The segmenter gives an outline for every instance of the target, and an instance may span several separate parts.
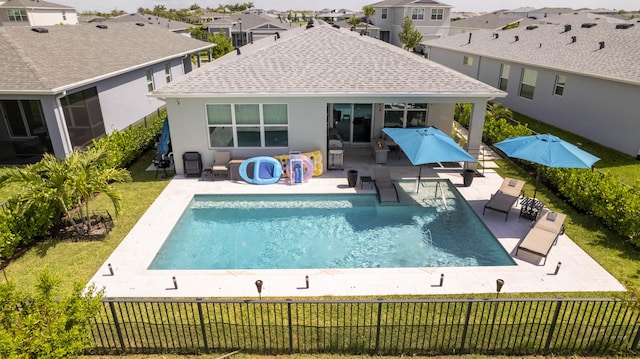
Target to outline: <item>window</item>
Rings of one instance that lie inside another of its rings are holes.
[[[146,72],[146,79],[147,83],[148,91],[153,91],[155,87],[154,85],[153,76],[153,70],[151,69],[147,69]]]
[[[7,12],[9,20],[9,21],[16,22],[24,22],[28,21],[28,17],[25,9],[8,9]]]
[[[473,57],[465,55],[463,59],[463,64],[466,66],[473,66]]]
[[[501,69],[499,81],[498,88],[503,91],[507,91],[508,81],[510,70],[510,65],[506,64],[501,64]]]
[[[445,9],[439,8],[434,8],[432,9],[431,10],[431,20],[443,20],[444,10]]]
[[[169,64],[165,64],[165,71],[164,69],[165,75],[166,83],[170,83],[172,81],[171,70],[170,65]]]
[[[82,91],[70,94],[60,99],[71,143],[75,147],[83,147],[91,144],[92,139],[98,138],[105,135],[105,130],[97,88],[93,87]]]
[[[528,69],[522,69],[522,76],[519,95],[524,98],[533,99],[537,77],[537,71]]]
[[[382,8],[381,11],[381,19],[387,19],[388,17],[388,9],[386,8]]]
[[[237,104],[233,105],[227,104],[206,105],[208,130],[210,147],[288,147],[288,109],[286,104]]]
[[[391,103],[385,104],[384,123],[384,127],[390,127],[392,128],[397,127],[401,128],[408,127],[421,127],[426,126],[426,122],[428,113],[428,104],[424,103],[411,103],[407,104],[401,103]]]
[[[554,91],[554,95],[561,96],[563,95],[564,90],[566,82],[566,77],[562,75],[556,75]]]
[[[424,20],[425,10],[426,9],[414,9],[416,8],[412,9],[412,14],[411,19],[414,20]]]
[[[65,11],[63,9],[62,13],[62,17],[65,22],[67,20]]]
[[[0,118],[4,118],[10,134],[11,138],[22,137],[31,137],[36,136],[46,131],[46,127],[44,121],[40,101],[36,100],[2,100],[0,103]]]

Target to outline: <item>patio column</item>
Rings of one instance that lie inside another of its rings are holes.
[[[486,114],[487,99],[471,103],[473,105],[469,127],[468,138],[465,150],[474,157],[479,160],[480,148],[482,141],[482,132],[484,124],[485,112]],[[477,169],[477,163],[469,163],[468,161],[465,165],[465,169]]]

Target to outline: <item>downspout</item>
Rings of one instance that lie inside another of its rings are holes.
[[[476,80],[479,80],[479,76],[481,63],[482,56],[480,54],[478,57],[478,64],[476,74]]]
[[[54,111],[56,118],[57,125],[61,140],[62,148],[64,152],[64,157],[68,156],[72,151],[72,145],[66,124],[64,113],[62,109],[61,99],[67,95],[67,91],[63,90],[59,95],[55,97],[55,107]],[[55,157],[60,157],[59,155]]]

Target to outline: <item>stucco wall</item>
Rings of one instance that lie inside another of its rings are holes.
[[[603,145],[633,156],[640,153],[640,100],[640,86],[628,84],[575,74],[528,66],[527,68],[538,71],[534,96],[532,100],[520,97],[519,90],[523,66],[519,64],[509,63],[511,65],[507,90],[507,97],[497,100],[507,107],[515,111],[582,136]],[[498,87],[499,74],[503,61],[474,56],[474,65],[470,67],[463,65],[463,53],[429,47],[429,59],[475,78],[492,86]],[[562,96],[554,95],[554,90],[556,75],[566,75],[566,85]]]
[[[122,130],[123,129],[164,105],[164,102],[156,98],[147,97],[146,67],[145,68],[102,81],[97,85],[106,132],[109,133],[115,130]],[[165,63],[160,63],[152,66],[154,73],[154,82],[156,88],[166,84],[164,68]],[[174,80],[182,75],[182,63],[180,59],[175,59],[170,62],[172,76]]]
[[[74,25],[78,24],[78,20],[77,15],[74,10],[70,9],[64,11],[65,15],[63,18],[63,10],[48,10],[28,11],[29,22],[33,26],[49,26],[62,24],[65,25]]]

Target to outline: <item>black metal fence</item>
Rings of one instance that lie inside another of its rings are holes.
[[[96,352],[158,353],[163,352],[195,353],[239,350],[257,353],[306,353],[439,354],[467,353],[490,354],[500,353],[511,354],[583,353],[587,354],[632,353],[637,349],[640,336],[637,311],[633,302],[610,299],[503,299],[425,300],[325,300],[321,301],[281,300],[246,301],[238,300],[167,300],[105,299],[92,331]]]

